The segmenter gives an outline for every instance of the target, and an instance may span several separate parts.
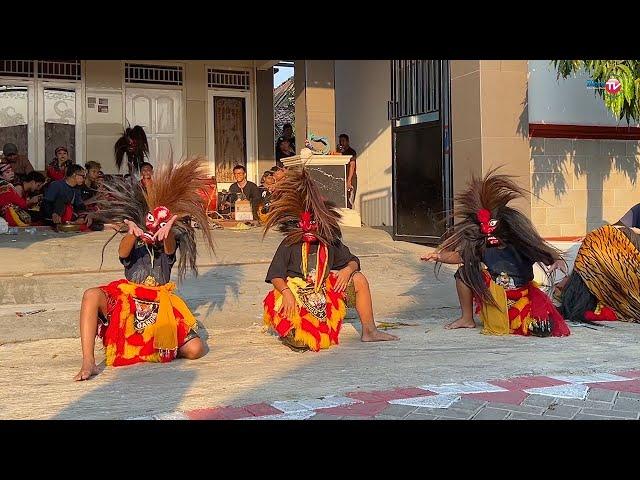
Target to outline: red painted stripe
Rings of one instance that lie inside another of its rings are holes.
[[[640,140],[640,127],[626,127],[604,126],[582,125],[541,124],[529,123],[529,133],[530,137],[546,138],[588,139],[636,140]]]

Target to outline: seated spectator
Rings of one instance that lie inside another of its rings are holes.
[[[265,178],[264,184],[261,188],[261,199],[259,204],[258,213],[258,218],[261,223],[265,224],[271,205],[271,198],[272,194],[275,189],[276,181],[273,175],[270,175]]]
[[[55,157],[48,165],[46,172],[47,176],[51,181],[62,180],[65,178],[66,169],[69,164],[73,163],[69,157],[67,148],[63,146],[58,146],[55,151]]]
[[[91,217],[82,215],[87,211],[80,191],[77,187],[85,183],[86,173],[84,169],[79,165],[72,164],[68,166],[65,179],[52,182],[46,192],[42,204],[42,212],[44,219],[50,221],[55,225],[63,223],[75,223],[91,225]]]
[[[152,183],[153,169],[153,165],[148,162],[143,162],[140,168],[141,178],[140,182],[143,188],[146,192],[147,187]]]
[[[295,137],[293,134],[293,126],[289,123],[285,123],[283,126],[283,134],[277,140],[275,148],[276,161],[276,165],[283,166],[280,158],[285,158],[289,156],[295,155]],[[287,143],[287,147],[284,149],[280,146],[285,140]],[[283,152],[294,152],[290,155],[285,155],[285,157],[281,157]]]
[[[101,166],[100,162],[90,161],[85,164],[86,174],[85,182],[80,187],[83,203],[91,199],[97,195],[99,186],[99,181],[101,170]]]
[[[261,178],[260,187],[262,188],[265,184],[265,182],[266,178],[273,175],[273,171],[272,170],[268,170],[264,172]]]
[[[280,167],[284,167],[282,160],[284,158],[290,157],[295,155],[295,150],[291,145],[290,141],[286,139],[282,139],[279,144],[278,150],[276,153],[276,166]]]
[[[16,190],[27,203],[30,209],[31,208],[38,205],[42,199],[43,196],[40,192],[46,181],[45,175],[35,170],[24,176],[24,177],[21,183],[14,186]]]
[[[28,226],[31,222],[31,218],[27,210],[29,206],[27,202],[16,190],[11,182],[16,178],[11,164],[4,163],[0,165],[0,214],[6,221],[9,226]]]
[[[256,184],[247,180],[246,177],[246,168],[241,165],[236,165],[233,170],[233,172],[236,182],[231,185],[229,189],[229,198],[221,208],[228,207],[233,203],[240,199],[244,199],[249,200],[252,208],[254,220],[257,219],[257,211],[261,198],[261,194]]]
[[[20,179],[25,175],[34,170],[33,166],[25,155],[18,154],[18,149],[16,145],[12,143],[6,143],[3,147],[3,154],[0,159],[0,163],[6,163],[11,164],[14,174]]]
[[[286,170],[285,167],[274,166],[271,170],[273,171],[273,176],[276,183],[282,179],[285,175]]]

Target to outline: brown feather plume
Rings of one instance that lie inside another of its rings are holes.
[[[166,206],[172,214],[178,216],[172,227],[180,254],[178,261],[178,281],[182,281],[188,269],[197,275],[197,248],[194,229],[191,225],[191,220],[195,220],[200,225],[200,229],[208,248],[214,251],[213,240],[203,200],[199,193],[207,185],[208,163],[204,156],[193,156],[176,164],[170,160],[157,167],[151,183],[145,192],[138,181],[115,179],[104,183],[104,194],[93,201],[98,207],[97,217],[108,223],[121,223],[126,219],[131,220],[144,229],[146,214],[159,206]]]
[[[318,188],[305,167],[292,167],[286,170],[286,174],[277,184],[272,196],[271,206],[264,229],[264,236],[270,229],[275,228],[286,235],[287,244],[294,244],[302,241],[303,231],[298,225],[302,212],[310,211],[317,225],[316,237],[324,243],[330,244],[341,237],[341,231],[339,225],[340,214],[334,204],[324,200]]]
[[[479,210],[485,209],[491,211],[491,218],[499,220],[494,234],[503,244],[511,244],[525,257],[536,263],[549,265],[562,258],[560,252],[541,238],[531,220],[518,210],[508,206],[512,200],[525,197],[529,192],[516,184],[513,176],[495,173],[500,167],[496,167],[488,172],[483,178],[473,177],[468,183],[466,189],[455,197],[456,204],[453,216],[461,219],[445,235],[445,239],[438,248],[439,251],[457,251],[461,257],[464,265],[460,270],[460,275],[464,283],[471,288],[475,297],[494,305],[496,305],[486,285],[481,272],[481,264],[484,251],[487,247],[487,236],[481,232],[477,214]],[[438,271],[440,266],[439,262],[435,267]]]

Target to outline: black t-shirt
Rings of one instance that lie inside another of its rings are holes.
[[[348,155],[352,156],[350,162],[356,163],[356,159],[357,155],[356,151],[351,147],[349,147],[341,153],[343,154],[341,155]]]
[[[286,245],[285,240],[283,240],[276,251],[266,275],[265,282],[269,283],[275,278],[299,277],[304,279],[302,264],[302,244]],[[353,260],[358,264],[358,270],[360,270],[360,261],[356,256],[351,253],[348,247],[339,240],[328,247],[328,266],[326,274],[328,276],[330,270],[339,270],[347,266],[348,263]],[[308,266],[309,273],[316,268],[318,244],[311,244],[309,251]]]
[[[237,201],[238,199],[242,199],[242,193],[245,199],[249,200],[252,207],[254,218],[256,217],[258,204],[260,203],[262,197],[260,191],[257,185],[253,182],[247,181],[246,185],[242,189],[238,186],[237,182],[232,184],[229,189],[229,193],[233,195],[230,196],[230,201],[233,202]]]
[[[280,145],[285,138],[286,137],[281,136],[277,139],[275,148],[276,150],[276,156],[280,150]],[[295,136],[293,136],[288,139],[291,149],[295,151],[296,148],[295,143]]]
[[[144,242],[138,240],[128,257],[124,258],[120,258],[120,262],[125,266],[125,278],[130,281],[141,284],[149,275],[153,276],[160,285],[164,285],[170,281],[171,270],[176,260],[176,252],[170,255],[164,252],[164,244],[158,243],[148,247],[153,253],[154,256],[153,269],[151,265],[151,255]]]
[[[638,204],[633,207],[620,219],[618,223],[621,223],[625,225],[630,228],[640,228],[640,204]]]
[[[282,161],[283,158],[286,158],[291,157],[295,155],[294,153],[283,153],[279,148],[276,154],[276,166],[280,167],[284,167],[284,163]]]
[[[490,247],[485,250],[483,256],[483,263],[486,265],[493,280],[500,285],[513,288],[522,286],[528,283],[534,279],[533,264],[534,262],[520,254],[516,248],[510,245],[502,247]]]

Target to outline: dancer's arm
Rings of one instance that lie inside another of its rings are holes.
[[[440,252],[431,252],[426,254],[421,257],[421,260],[426,261],[434,261],[447,264],[460,264],[464,262],[458,252],[452,251],[442,251]]]
[[[276,289],[282,294],[282,305],[279,313],[284,314],[286,318],[290,318],[294,315],[295,309],[295,298],[293,294],[287,285],[286,281],[282,278],[273,278],[271,282]]]

